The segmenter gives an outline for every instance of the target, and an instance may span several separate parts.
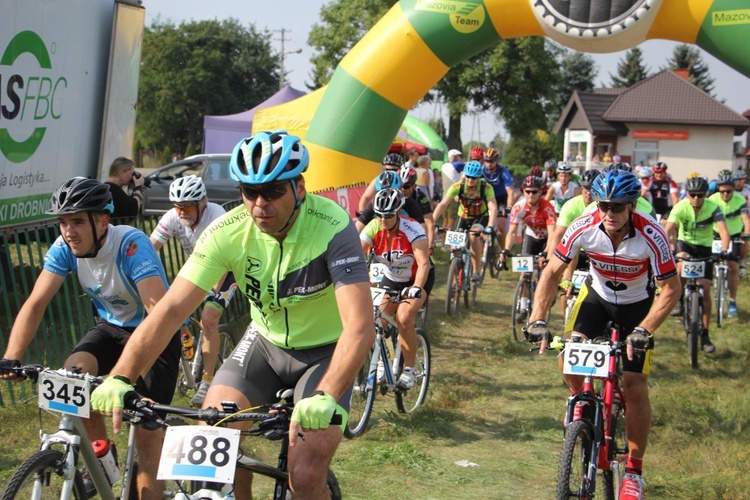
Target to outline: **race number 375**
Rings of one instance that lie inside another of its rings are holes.
[[[610,345],[588,344],[580,344],[568,343],[565,348],[564,353],[564,366],[563,373],[571,375],[590,375],[594,377],[607,378],[609,370]]]
[[[164,480],[209,480],[214,482],[229,483],[233,482],[241,432],[237,429],[221,428],[202,426],[174,426],[167,429],[158,470],[157,479]]]

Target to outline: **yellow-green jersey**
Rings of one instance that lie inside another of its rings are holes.
[[[487,200],[495,198],[493,187],[482,178],[478,181],[475,195],[471,197],[467,195],[468,190],[464,180],[457,182],[450,186],[446,192],[446,196],[449,196],[453,198],[458,197],[459,208],[458,209],[458,216],[463,219],[475,219],[483,216],[488,213]]]
[[[718,205],[724,215],[728,231],[731,236],[737,236],[744,232],[744,222],[742,218],[742,214],[750,215],[750,210],[745,199],[741,194],[734,192],[732,197],[726,202],[722,198],[721,193],[717,192],[707,198]],[[719,233],[714,225],[713,229],[714,233]]]
[[[299,209],[299,215],[282,242],[260,231],[243,204],[213,222],[202,234],[193,253],[178,274],[207,292],[228,270],[233,272],[239,288],[249,300],[251,321],[261,334],[276,345],[284,348],[303,349],[329,344],[337,341],[343,328],[335,296],[335,289],[342,285],[370,281],[358,234],[349,215],[333,201],[316,195],[307,194]]]
[[[639,197],[636,202],[636,210],[648,214],[653,218],[655,216],[655,212],[653,206],[649,201],[642,197]],[[593,202],[586,206],[581,214],[589,212],[597,209],[597,202]],[[577,199],[575,198],[563,206],[563,210],[575,200]],[[564,225],[559,222],[563,215],[562,210],[560,216],[558,219],[558,225]],[[573,219],[574,219],[581,215],[579,214],[566,224],[565,227],[569,226]],[[570,209],[573,210],[579,205],[576,205]],[[569,215],[565,216],[569,218]]]
[[[677,240],[693,245],[707,247],[711,247],[713,240],[713,226],[715,222],[724,221],[725,217],[717,204],[709,198],[705,199],[700,211],[696,213],[688,198],[682,200],[673,207],[667,220],[679,226]]]

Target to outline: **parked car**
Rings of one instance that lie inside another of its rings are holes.
[[[177,178],[192,174],[201,177],[205,184],[209,201],[220,205],[224,203],[241,199],[238,183],[230,178],[229,169],[230,154],[202,154],[186,158],[159,168],[146,176],[146,183],[151,185],[143,191],[144,199],[144,207],[143,214],[148,215],[161,215],[173,207],[169,199],[169,189],[172,182]]]

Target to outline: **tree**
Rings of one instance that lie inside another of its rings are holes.
[[[310,59],[314,66],[311,75],[313,82],[307,85],[310,90],[314,90],[327,84],[339,63],[348,52],[383,16],[398,0],[353,0],[345,1],[337,0],[323,6],[320,12],[320,23],[313,24],[308,39],[308,44],[318,52]]]
[[[203,116],[236,113],[257,105],[278,90],[279,72],[279,57],[272,53],[269,32],[257,32],[254,26],[244,27],[235,19],[220,21],[193,21],[176,26],[170,23],[154,24],[145,30],[143,44],[136,132],[144,148],[154,151],[162,151],[167,147],[181,155],[185,152],[188,144],[203,144]]]
[[[556,142],[550,134],[543,130],[536,130],[526,134],[513,136],[505,149],[503,157],[505,164],[511,167],[513,172],[517,174],[527,173],[534,165],[543,165],[546,160],[557,157],[556,152],[560,150],[555,149]]]
[[[584,53],[575,51],[565,51],[561,57],[560,66],[560,78],[556,86],[556,92],[557,98],[550,114],[549,129],[554,126],[575,90],[582,92],[591,92],[594,88],[594,83],[598,69],[592,57]]]
[[[625,58],[618,63],[618,73],[614,76],[610,74],[612,81],[611,86],[617,88],[627,88],[647,78],[649,71],[645,66],[643,60],[642,51],[637,47],[631,49],[626,53]]]
[[[668,62],[668,69],[689,69],[689,81],[713,97],[714,83],[715,79],[710,76],[708,65],[703,62],[700,52],[698,48],[687,44],[680,44],[675,47],[671,58]]]

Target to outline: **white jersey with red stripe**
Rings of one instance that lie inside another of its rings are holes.
[[[600,211],[596,210],[585,214],[573,221],[568,228],[555,252],[556,256],[566,262],[570,262],[580,249],[585,251],[590,260],[590,279],[592,289],[605,300],[614,304],[631,304],[648,298],[653,288],[653,277],[663,280],[676,274],[676,268],[667,236],[659,223],[646,213],[635,211],[632,215],[629,231],[615,251],[613,245],[602,224]]]

